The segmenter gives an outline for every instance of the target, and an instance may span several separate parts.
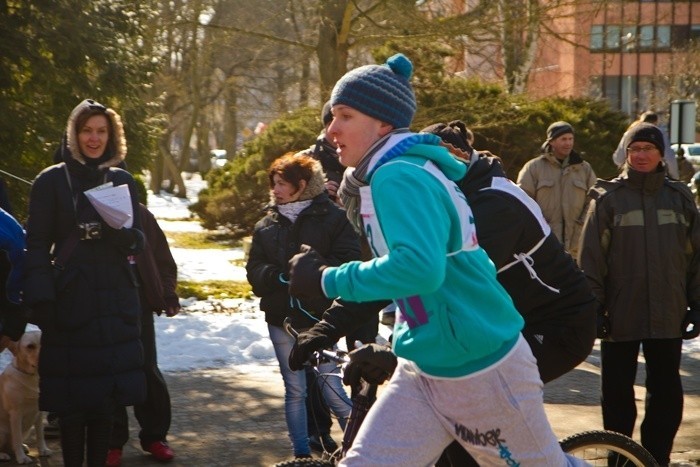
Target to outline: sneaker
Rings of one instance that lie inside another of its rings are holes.
[[[313,435],[309,436],[309,445],[311,449],[319,452],[323,452],[334,453],[338,449],[338,445],[332,438],[329,433],[323,433],[320,437],[317,435]]]
[[[149,452],[155,459],[161,462],[168,462],[174,458],[174,454],[173,450],[169,447],[168,443],[164,441],[154,441],[148,445],[145,449],[145,451]]]
[[[122,456],[122,449],[116,448],[110,448],[108,451],[107,458],[105,466],[108,467],[117,467],[121,466]]]

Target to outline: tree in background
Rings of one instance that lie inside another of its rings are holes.
[[[32,180],[40,170],[52,163],[52,156],[64,132],[67,117],[74,106],[85,98],[94,98],[118,111],[124,120],[129,149],[128,162],[130,170],[138,172],[147,165],[152,153],[153,142],[147,121],[148,105],[141,99],[154,70],[153,59],[143,49],[143,31],[155,13],[149,0],[37,0],[32,2],[16,1],[0,2],[0,132],[0,147],[5,152],[0,159],[0,168],[26,180]],[[20,219],[24,216],[29,189],[27,185],[11,178],[6,178],[13,203]]]
[[[422,67],[417,66],[414,79],[419,109],[411,127],[416,131],[432,123],[462,119],[474,132],[476,137],[475,148],[489,150],[502,158],[508,176],[513,180],[524,163],[538,155],[548,126],[552,121],[566,120],[576,128],[576,150],[583,153],[600,178],[611,178],[618,173],[610,157],[627,125],[625,114],[610,110],[605,102],[592,99],[567,99],[561,98],[533,100],[523,95],[510,95],[501,86],[447,76],[439,77],[441,73],[426,55],[421,55]],[[272,122],[264,133],[245,144],[232,161],[222,169],[210,172],[206,177],[209,187],[200,193],[198,202],[190,208],[200,217],[205,228],[224,228],[237,237],[249,234],[262,209],[269,201],[269,183],[266,172],[272,160],[289,151],[298,151],[312,144],[321,125],[317,108],[308,108],[290,114]],[[386,47],[377,52],[377,60],[394,53]]]

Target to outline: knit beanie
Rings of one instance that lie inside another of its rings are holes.
[[[572,126],[568,123],[564,121],[558,121],[553,123],[548,127],[547,132],[547,138],[546,142],[550,142],[555,139],[562,135],[569,133],[573,134],[574,130]]]
[[[331,122],[333,118],[333,116],[331,110],[331,104],[329,99],[324,105],[321,112],[321,120],[323,124],[324,127],[328,126]]]
[[[652,144],[659,150],[663,157],[665,151],[665,147],[663,135],[659,128],[650,123],[639,123],[629,130],[626,134],[624,144],[624,148],[627,149],[633,142],[647,142]]]
[[[340,104],[346,105],[380,121],[390,124],[395,128],[406,128],[410,125],[416,110],[416,99],[409,80],[413,71],[413,66],[410,60],[404,55],[399,53],[391,56],[384,65],[367,65],[352,70],[345,74],[336,84],[333,89],[330,100],[332,106]]]
[[[460,120],[456,120],[448,123],[437,123],[424,128],[419,132],[424,133],[431,133],[437,135],[445,142],[467,153],[471,154],[473,150],[467,140],[467,129],[465,124]]]

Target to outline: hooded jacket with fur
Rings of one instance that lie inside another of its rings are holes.
[[[137,280],[129,256],[138,253],[143,245],[135,180],[129,173],[116,167],[123,162],[126,155],[126,144],[121,121],[116,113],[91,100],[86,100],[79,104],[70,115],[66,129],[66,136],[58,153],[63,162],[44,169],[36,178],[31,191],[26,229],[27,233],[26,277],[24,295],[25,301],[41,316],[42,350],[39,363],[40,381],[40,409],[50,411],[88,410],[101,406],[109,395],[115,395],[119,404],[130,405],[141,402],[145,395],[145,382],[142,370],[143,358],[138,326],[140,313]],[[132,228],[118,231],[107,226],[83,193],[106,182],[128,186],[134,215]],[[87,158],[80,153],[77,138],[76,118],[84,112],[96,110],[107,117],[111,127],[110,143],[104,154],[98,159]],[[99,238],[76,241],[60,268],[54,267],[51,261],[78,237],[79,224],[99,224],[101,231]]]

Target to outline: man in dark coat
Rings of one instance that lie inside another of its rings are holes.
[[[156,347],[156,340],[153,313],[160,315],[165,311],[166,316],[173,317],[180,311],[179,299],[176,292],[177,278],[177,266],[172,256],[166,237],[152,213],[142,204],[139,205],[141,222],[146,241],[143,252],[136,256],[136,266],[141,285],[140,296],[142,309],[141,318],[141,340],[144,350],[144,368],[147,386],[147,396],[145,402],[134,405],[134,414],[141,428],[139,433],[140,443],[143,450],[151,453],[155,459],[162,462],[172,460],[175,455],[167,442],[167,435],[171,421],[171,402],[166,382],[158,367]],[[116,467],[121,465],[122,449],[129,437],[127,409],[122,406],[117,409],[107,460],[106,467]]]
[[[591,286],[599,307],[599,336],[601,340],[601,404],[604,428],[632,436],[637,416],[634,385],[637,372],[639,348],[643,349],[646,372],[646,395],[644,419],[641,424],[641,443],[663,467],[669,464],[674,439],[682,419],[684,400],[680,368],[683,339],[694,339],[700,334],[700,217],[687,184],[666,178],[663,160],[666,145],[662,132],[652,124],[640,123],[627,132],[622,145],[627,155],[620,175],[611,181],[599,180],[589,193],[592,199],[583,229],[579,261]]]

